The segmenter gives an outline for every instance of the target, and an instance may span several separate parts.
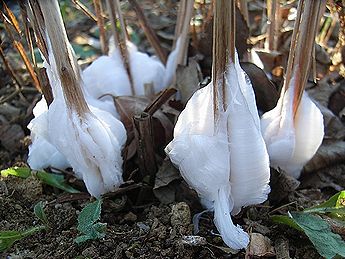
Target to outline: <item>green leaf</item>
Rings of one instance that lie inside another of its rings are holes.
[[[1,176],[4,177],[8,177],[8,175],[10,175],[22,178],[29,178],[27,177],[31,176],[31,169],[27,167],[19,167],[15,166],[17,167],[12,167],[7,169],[1,170]]]
[[[37,217],[47,226],[49,225],[49,222],[45,213],[44,209],[44,205],[42,201],[38,202],[34,207],[34,213],[36,216]]]
[[[45,184],[58,188],[69,193],[78,193],[80,192],[69,185],[65,183],[65,180],[63,175],[54,174],[45,172],[46,171],[38,171],[33,173],[31,169],[27,167],[12,167],[1,171],[1,176],[4,177],[8,177],[8,175],[16,176],[22,178],[27,178],[32,175],[34,175]]]
[[[303,229],[297,224],[296,223],[291,217],[283,215],[273,215],[272,217],[271,215],[271,220],[276,223],[284,224],[289,226],[299,231],[302,231],[303,233]]]
[[[105,223],[96,222],[100,219],[101,211],[102,200],[100,199],[92,203],[91,203],[84,207],[84,208],[81,212],[78,217],[78,224],[77,229],[80,231],[82,235],[78,236],[75,240],[75,242],[79,244],[88,240],[93,239],[97,239],[105,237],[106,225]]]
[[[46,228],[43,226],[36,226],[38,227],[33,227],[27,230],[23,231],[1,231],[0,234],[0,252],[3,252],[13,245],[13,243],[22,239],[33,234],[42,230]]]
[[[65,179],[63,175],[60,175],[48,173],[44,171],[38,171],[36,174],[37,178],[41,180],[43,182],[49,185],[60,189],[69,193],[78,193],[80,192],[69,185],[65,183]]]
[[[345,243],[339,235],[332,232],[330,227],[327,222],[320,217],[321,216],[300,212],[291,212],[292,218],[299,227],[303,229],[304,233],[308,236],[310,240],[314,245],[320,255],[326,258],[332,258],[338,255],[345,258]]]
[[[329,216],[333,218],[337,218],[343,220],[345,220],[345,191],[340,191],[322,204],[309,208],[304,210],[304,212],[309,213],[329,213]]]

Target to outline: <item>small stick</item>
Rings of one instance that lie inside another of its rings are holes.
[[[78,0],[72,0],[72,2],[76,5],[77,9],[80,9],[83,13],[94,21],[97,22],[97,17],[82,3]]]
[[[0,40],[0,56],[3,62],[7,72],[13,79],[16,84],[20,87],[22,86],[22,84],[20,80],[17,76],[12,67],[6,58],[6,57],[1,46],[1,38]]]
[[[213,37],[213,62],[212,73],[214,93],[213,92],[214,100],[215,123],[218,119],[219,111],[225,111],[227,106],[226,93],[227,92],[225,78],[226,69],[230,63],[235,61],[235,0],[218,0],[214,2],[214,14]]]
[[[36,71],[37,65],[34,53],[34,49],[33,44],[32,37],[29,26],[28,17],[27,11],[25,5],[21,0],[19,3],[22,19],[24,25],[24,29],[26,38],[26,41],[30,51],[32,61]]]
[[[49,60],[47,47],[46,42],[47,42],[43,24],[44,24],[44,22],[43,15],[39,6],[38,0],[28,0],[27,2],[27,6],[28,16],[30,20],[31,26],[33,29],[35,34],[36,40],[36,44],[40,50],[45,59],[48,63],[49,65]]]
[[[2,2],[4,9],[6,12],[8,20],[14,28],[18,34],[21,34],[21,30],[19,24],[19,23],[12,11],[10,10],[4,1],[5,0],[2,0]]]
[[[44,22],[43,27],[47,35],[47,46],[50,46],[52,54],[55,59],[58,75],[57,75],[61,81],[61,84],[65,100],[68,108],[76,111],[81,118],[90,111],[84,97],[80,83],[80,79],[81,77],[79,68],[71,50],[70,44],[69,43],[57,0],[52,0],[48,1],[42,0],[38,0],[39,5],[43,15]]]
[[[102,53],[105,55],[108,53],[108,46],[106,40],[106,36],[104,24],[104,20],[102,14],[102,4],[101,0],[93,0],[93,4],[95,9],[97,19],[97,23],[99,30],[99,34],[101,46]]]
[[[135,115],[133,118],[133,122],[135,138],[137,146],[137,151],[139,163],[139,169],[144,179],[148,174],[149,178],[148,184],[153,185],[155,180],[155,175],[158,169],[155,156],[154,143],[152,124],[152,116],[147,113],[143,112],[139,115]]]
[[[31,27],[33,28],[36,39],[36,44],[40,50],[46,61],[50,65],[49,60],[47,47],[46,42],[47,42],[46,35],[44,27],[44,22],[43,15],[40,8],[39,4],[37,0],[28,0],[26,8],[27,8],[27,13],[31,23]],[[41,84],[41,89],[46,101],[48,106],[52,103],[53,99],[53,95],[50,83],[45,68],[40,68],[42,69],[38,69],[38,73],[37,73],[39,80]]]
[[[132,95],[135,95],[135,91],[133,79],[131,72],[129,60],[129,55],[126,42],[127,38],[127,34],[125,33],[126,29],[123,18],[120,14],[119,1],[117,0],[107,0],[108,9],[111,23],[112,30],[114,38],[115,44],[119,48],[124,66],[128,75],[130,83]],[[121,30],[121,34],[119,33],[116,24],[116,20],[118,19],[120,20]],[[122,21],[121,22],[121,17],[122,17]]]
[[[136,0],[129,0],[129,2],[132,6],[135,11],[140,23],[141,27],[143,30],[147,38],[151,45],[154,49],[162,63],[165,64],[167,60],[167,56],[166,52],[161,46],[158,38],[157,35],[149,24],[142,10],[142,9]]]
[[[16,49],[21,57],[32,79],[34,85],[39,92],[41,92],[41,88],[40,83],[36,75],[33,67],[29,59],[21,42],[15,39],[15,37],[11,31],[11,29],[8,24],[6,16],[1,10],[0,13],[0,19],[3,23],[8,34],[11,40],[13,45]]]

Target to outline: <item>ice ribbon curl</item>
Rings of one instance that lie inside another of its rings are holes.
[[[270,175],[269,160],[264,141],[261,134],[260,122],[256,107],[254,93],[250,82],[243,70],[239,65],[238,58],[236,53],[235,63],[230,63],[226,72],[226,85],[229,89],[226,97],[228,105],[225,111],[220,111],[216,121],[214,116],[213,87],[217,87],[211,83],[204,88],[199,90],[193,95],[180,115],[174,130],[174,139],[166,148],[166,152],[172,161],[179,169],[182,175],[191,188],[196,190],[204,206],[215,211],[214,222],[224,241],[230,247],[236,249],[245,248],[249,242],[249,236],[239,226],[235,226],[232,222],[230,214],[237,214],[243,206],[247,206],[264,202],[267,198],[270,188],[268,184]]]

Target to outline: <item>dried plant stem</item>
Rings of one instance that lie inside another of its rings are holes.
[[[5,54],[1,46],[1,39],[0,42],[0,58],[1,58],[3,62],[7,72],[13,79],[18,86],[22,86],[20,79],[17,76],[12,67],[6,58]]]
[[[13,45],[18,52],[26,67],[29,74],[32,79],[34,85],[38,91],[41,91],[40,83],[36,75],[33,67],[29,59],[21,42],[15,38],[7,21],[8,19],[5,14],[1,11],[0,12],[0,19],[3,23],[6,31],[8,34]]]
[[[46,38],[43,23],[44,25],[44,19],[37,0],[28,0],[26,7],[27,15],[29,18],[31,23],[31,27],[33,28],[36,39],[36,44],[40,50],[46,61],[49,63],[48,52],[46,44]],[[47,75],[45,68],[38,69],[36,66],[36,73],[39,79],[41,85],[41,89],[46,101],[48,106],[52,103],[53,99],[53,95],[52,91]],[[31,33],[29,36],[31,37]],[[32,40],[31,38],[31,42],[33,42]],[[41,26],[38,25],[41,24]]]
[[[282,91],[286,91],[288,89],[292,75],[294,62],[297,37],[298,33],[300,29],[300,23],[303,10],[304,2],[304,0],[300,0],[298,5],[297,14],[294,27],[293,32],[291,39],[290,46],[289,55],[287,65],[285,78],[284,85]]]
[[[137,17],[144,32],[147,38],[151,45],[154,49],[162,63],[166,64],[167,59],[167,55],[165,51],[161,46],[158,38],[156,34],[149,24],[142,10],[142,9],[136,0],[129,0],[129,2],[132,6],[136,13]]]
[[[123,63],[129,78],[131,89],[132,95],[135,95],[135,92],[133,79],[130,67],[129,56],[129,54],[126,41],[128,40],[128,36],[126,32],[126,27],[123,18],[121,14],[119,2],[118,0],[107,0],[107,4],[109,13],[109,17],[111,22],[112,32],[114,37],[115,45],[119,48]],[[116,24],[117,18],[120,22],[121,29],[121,33],[120,34],[118,30]]]
[[[77,112],[80,117],[82,117],[90,111],[85,100],[80,83],[80,71],[76,61],[73,56],[64,26],[57,0],[52,0],[48,1],[42,0],[38,0],[39,5],[43,15],[44,22],[44,26],[52,52],[50,55],[53,55],[55,60],[59,79],[61,80],[61,84],[65,100],[68,108]]]
[[[27,11],[24,3],[20,1],[19,3],[22,19],[24,26],[25,35],[28,47],[29,47],[31,58],[36,71],[37,66],[36,59],[35,59],[33,43],[32,39],[32,35],[30,31]]]
[[[295,66],[298,66],[296,70],[296,80],[295,82],[296,86],[294,96],[293,109],[294,115],[296,115],[303,92],[308,78],[311,65],[311,60],[312,53],[315,43],[316,32],[319,27],[320,10],[322,9],[325,2],[321,0],[315,1],[305,1],[305,7],[303,13],[303,17],[300,28],[299,35],[296,48],[295,60]]]
[[[42,54],[48,63],[49,63],[48,52],[46,43],[47,41],[45,37],[45,30],[43,25],[44,23],[43,15],[39,6],[38,0],[28,0],[27,8],[28,16],[30,20],[31,26],[33,28],[35,35],[36,39],[36,43]]]
[[[97,17],[82,3],[78,0],[72,0],[72,1],[76,6],[78,8],[87,16],[96,22],[97,22]]]
[[[188,35],[190,26],[190,22],[193,14],[194,8],[194,0],[181,0],[179,9],[178,18],[175,30],[174,48],[176,47],[176,43],[178,38],[180,38],[180,39],[182,46],[178,54],[177,55],[177,64],[182,65],[186,65],[187,61],[188,39]]]
[[[279,36],[280,20],[280,4],[279,0],[269,0],[267,1],[269,22],[268,33],[268,48],[270,51],[277,50],[278,40]]]
[[[226,70],[230,62],[235,62],[235,0],[217,0],[214,4],[214,14],[213,37],[213,64],[212,73],[214,92],[213,94],[214,98],[214,107],[215,117],[216,121],[220,111],[225,111],[227,105],[226,95],[227,89],[225,79]]]
[[[250,28],[249,23],[249,18],[248,5],[247,0],[238,0],[238,6],[245,20],[248,27],[249,28]]]
[[[99,30],[99,35],[101,46],[102,53],[105,55],[108,53],[108,45],[107,45],[105,29],[104,24],[104,20],[102,14],[102,4],[101,0],[93,0],[93,4],[95,9],[97,19],[97,23]]]

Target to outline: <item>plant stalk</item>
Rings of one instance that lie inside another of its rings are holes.
[[[217,120],[219,113],[226,110],[227,105],[226,94],[227,90],[225,78],[226,71],[229,64],[235,62],[235,18],[235,0],[218,0],[214,2],[214,14],[213,37],[213,65],[212,69],[214,106],[215,120]]]
[[[105,55],[108,53],[108,46],[106,40],[106,36],[104,24],[104,20],[102,14],[102,4],[101,0],[93,0],[93,4],[95,9],[97,19],[97,23],[99,30],[99,35],[101,46],[102,53]]]
[[[316,0],[314,1],[305,1],[305,6],[304,8],[302,21],[300,27],[299,34],[295,51],[295,61],[294,67],[296,75],[295,84],[295,88],[293,104],[293,112],[294,116],[296,115],[308,78],[311,66],[313,49],[314,49],[316,33],[319,27],[320,10],[322,9],[325,2],[321,0]]]
[[[132,95],[135,95],[135,91],[133,79],[130,67],[129,57],[129,53],[127,48],[127,44],[128,36],[126,32],[126,26],[124,22],[123,16],[121,14],[120,5],[118,0],[107,0],[107,4],[109,13],[109,17],[111,22],[111,25],[115,43],[115,45],[119,48],[123,63],[124,66],[126,70],[130,83]],[[121,29],[121,33],[119,33],[116,24],[117,18],[120,22]]]
[[[75,59],[74,58],[64,25],[57,0],[52,0],[48,1],[42,0],[38,0],[39,6],[43,16],[45,29],[47,37],[47,41],[46,45],[50,47],[52,53],[47,52],[54,57],[59,79],[61,80],[61,84],[65,100],[68,108],[77,112],[80,117],[83,117],[86,113],[90,112],[82,91],[81,84],[81,77],[79,68]]]
[[[151,45],[154,49],[162,63],[166,65],[167,59],[167,55],[165,51],[161,46],[158,38],[156,34],[152,28],[149,24],[144,14],[142,9],[136,0],[129,0],[129,2],[135,11],[140,24],[147,38]]]

